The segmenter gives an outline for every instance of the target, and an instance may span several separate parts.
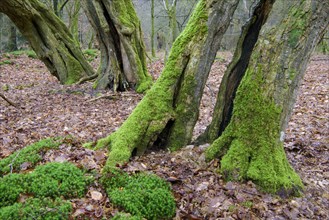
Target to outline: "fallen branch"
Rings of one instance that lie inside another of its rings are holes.
[[[19,108],[19,106],[15,103],[11,101],[7,98],[1,93],[0,92],[0,96],[10,105],[16,107],[14,108]]]

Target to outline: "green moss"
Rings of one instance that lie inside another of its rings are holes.
[[[303,34],[307,25],[306,26],[308,18],[308,16],[307,15],[311,13],[305,13],[305,11],[304,10],[300,10],[300,7],[292,7],[290,12],[288,13],[291,15],[290,20],[288,20],[290,28],[293,29],[289,32],[288,41],[290,47],[295,48],[298,43],[298,42]],[[299,3],[304,7],[308,7],[307,5],[308,3],[304,0]]]
[[[118,213],[112,218],[110,219],[115,220],[142,220],[143,218],[139,216],[133,216],[127,213],[124,213],[120,212]]]
[[[148,174],[141,173],[130,176],[120,170],[110,169],[106,173],[102,178],[102,182],[113,204],[122,208],[126,211],[136,216],[151,219],[170,219],[174,216],[176,208],[174,199],[169,184],[157,176]]]
[[[34,170],[34,172],[28,175],[27,180],[29,183],[29,187],[28,191],[33,194],[37,197],[51,197],[53,198],[61,196],[65,198],[71,198],[80,197],[84,195],[86,188],[86,179],[82,171],[72,164],[67,162],[63,163],[52,162],[45,165],[39,166]]]
[[[83,52],[86,57],[88,61],[93,61],[99,54],[99,50],[93,49],[87,49],[83,51]]]
[[[252,70],[248,68],[244,77],[238,89],[234,104],[233,116],[230,123],[220,138],[217,139],[206,152],[206,156],[208,160],[212,159],[220,155],[224,155],[221,161],[221,171],[228,180],[252,180],[264,190],[271,193],[298,194],[302,187],[302,183],[299,177],[290,166],[287,160],[283,147],[283,143],[279,141],[280,131],[280,120],[281,108],[277,107],[273,100],[264,94],[260,85],[263,85],[262,67],[260,64],[256,69]]]
[[[0,179],[0,207],[11,205],[15,203],[19,197],[20,193],[24,192],[25,190],[24,182],[25,182],[24,176],[20,174],[9,174]]]
[[[64,201],[58,198],[53,200],[46,198],[41,199],[35,198],[28,198],[25,202],[21,203],[16,203],[10,206],[5,206],[7,207],[0,208],[0,219],[12,220],[23,219],[41,219],[50,220],[69,219],[69,216],[72,211],[72,207],[70,202]]]
[[[138,18],[133,5],[132,2],[132,1],[112,0],[113,8],[116,12],[120,20],[126,27],[127,28],[135,29],[139,24],[139,18]]]
[[[44,139],[39,141],[24,148],[1,160],[0,161],[0,175],[3,175],[7,173],[12,169],[12,171],[19,171],[22,164],[26,162],[30,163],[32,167],[33,166],[36,165],[42,158],[41,154],[47,150],[56,148],[61,144],[63,139],[59,138],[47,138],[49,139]]]
[[[241,203],[241,205],[247,208],[252,208],[253,204],[253,202],[251,201],[245,201]]]
[[[26,55],[31,58],[36,59],[38,58],[35,52],[31,50],[27,51],[26,50]]]
[[[49,197],[54,198],[58,197],[69,198],[74,198],[83,196],[85,192],[87,183],[87,178],[82,174],[84,173],[71,163],[49,163],[49,164],[38,166],[32,173],[22,174],[9,174],[0,179],[0,207],[12,205],[18,200],[20,194],[28,194],[37,198],[42,198]]]
[[[297,45],[298,41],[303,33],[303,30],[295,29],[293,30],[292,30],[289,36],[288,42],[291,47],[295,47]]]
[[[142,93],[146,91],[151,88],[152,84],[153,84],[152,77],[148,75],[145,78],[143,75],[144,80],[143,78],[140,83],[137,86],[136,92],[138,93]]]

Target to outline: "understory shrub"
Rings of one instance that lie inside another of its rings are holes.
[[[11,170],[14,171],[19,171],[22,164],[26,162],[31,164],[31,166],[35,166],[38,162],[42,160],[42,155],[41,157],[42,152],[51,149],[57,148],[62,142],[61,143],[62,138],[47,138],[49,139],[44,139],[30,145],[20,150],[1,160],[0,161],[0,176],[10,172]]]
[[[7,207],[0,208],[0,219],[10,220],[27,219],[50,220],[69,219],[69,215],[70,215],[72,211],[72,207],[70,202],[61,200],[59,197],[54,200],[47,198],[30,198],[22,203],[16,203],[10,206],[5,206]]]
[[[147,219],[170,219],[174,216],[176,208],[174,198],[172,194],[170,185],[158,176],[150,174],[141,173],[130,176],[123,172],[117,170],[113,170],[104,175],[102,182],[105,187],[109,197],[110,197],[112,203],[122,208],[127,212],[138,217],[143,217]]]

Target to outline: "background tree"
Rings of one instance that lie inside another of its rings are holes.
[[[137,92],[142,92],[149,88],[152,82],[151,76],[148,74],[146,64],[146,53],[142,35],[141,26],[133,5],[131,1],[121,1],[117,0],[111,1],[95,1],[83,0],[81,3],[96,33],[101,52],[101,64],[98,73],[99,74],[95,87],[98,89],[113,88],[114,91],[122,91],[130,87],[136,87]]]
[[[102,147],[110,147],[110,152],[107,164],[114,165],[118,162],[126,161],[135,153],[139,155],[143,154],[146,149],[154,144],[164,147],[169,147],[174,150],[183,146],[191,140],[192,133],[195,123],[198,118],[199,105],[204,85],[220,44],[221,39],[229,24],[238,1],[226,0],[202,0],[198,4],[187,26],[174,43],[173,47],[168,60],[160,77],[152,88],[148,92],[129,117],[119,129],[108,137],[98,140],[95,144],[97,148]]]
[[[220,125],[211,127],[207,131],[220,137],[206,150],[206,156],[208,160],[215,158],[221,158],[221,171],[228,180],[251,180],[269,192],[278,193],[284,196],[292,194],[298,194],[302,186],[301,180],[288,163],[283,147],[284,132],[290,117],[297,95],[297,91],[303,77],[307,63],[313,50],[321,39],[329,25],[329,5],[328,1],[308,0],[303,0],[293,5],[285,19],[272,29],[265,28],[264,32],[254,48],[248,65],[249,56],[245,58],[245,54],[250,54],[250,42],[247,37],[255,32],[252,29],[242,36],[233,60],[224,76],[218,96],[213,123]]]
[[[45,7],[45,5],[36,0],[32,0],[28,2],[20,0],[4,0],[0,2],[0,11],[6,14],[14,22],[16,26],[29,42],[31,46],[38,56],[45,64],[51,73],[64,84],[70,84],[78,81],[83,77],[94,74],[91,67],[85,59],[81,50],[77,45],[70,32],[62,21],[52,12]]]

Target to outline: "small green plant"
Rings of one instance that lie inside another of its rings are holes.
[[[11,171],[19,171],[22,164],[26,162],[30,163],[32,167],[33,166],[39,162],[42,158],[41,153],[46,150],[51,149],[57,148],[62,142],[62,138],[47,138],[49,139],[44,139],[39,141],[24,148],[1,160],[0,161],[0,175],[3,175],[10,172]]]
[[[16,57],[23,55],[25,52],[24,50],[20,50],[18,51],[13,51],[8,54],[10,54],[15,56]]]
[[[233,212],[238,208],[234,205],[230,205],[228,208],[229,213],[230,212]]]
[[[29,192],[34,194],[36,198],[37,197],[51,197],[53,198],[61,196],[65,198],[71,198],[80,197],[85,194],[86,184],[86,179],[82,171],[74,165],[68,162],[62,163],[53,162],[45,165],[37,166],[33,173],[29,174],[27,178],[29,183]]]
[[[5,206],[7,207],[0,208],[0,219],[12,220],[23,219],[45,219],[50,220],[65,219],[69,219],[69,216],[72,211],[72,207],[70,202],[61,200],[59,197],[54,200],[47,198],[41,198],[43,199],[35,198],[28,198],[25,202],[21,203],[16,203],[10,206]]]
[[[244,203],[243,201],[241,205],[247,208],[252,208],[253,204],[253,202],[251,201],[244,201]]]
[[[155,175],[141,173],[130,176],[123,172],[116,170],[112,170],[103,177],[102,181],[112,202],[116,205],[135,216],[142,217],[149,219],[170,219],[174,216],[176,208],[174,198],[172,194],[170,185],[162,179]]]
[[[3,92],[4,91],[8,91],[10,88],[11,87],[7,84],[4,84],[2,87]],[[0,65],[1,65],[1,64],[0,63]]]
[[[14,63],[10,60],[5,60],[1,62],[0,61],[0,65],[9,65]]]
[[[36,53],[32,50],[28,50],[27,52],[26,50],[26,55],[31,58],[36,59],[37,57]]]
[[[88,50],[84,50],[83,52],[86,57],[88,61],[93,61],[98,55],[99,51],[95,49],[86,49]]]

